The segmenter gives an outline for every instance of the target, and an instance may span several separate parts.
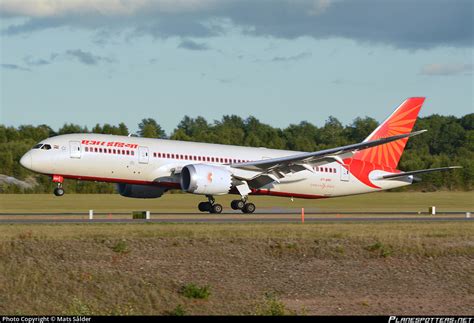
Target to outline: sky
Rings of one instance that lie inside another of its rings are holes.
[[[305,120],[321,127],[331,114],[345,124],[350,124],[354,118],[368,116],[382,122],[404,99],[413,96],[427,96],[420,116],[435,114],[460,116],[474,112],[474,52],[474,1],[466,0],[141,0],[1,0],[0,6],[0,123],[10,126],[48,124],[56,130],[66,122],[91,127],[96,124],[125,122],[131,131],[136,131],[138,123],[145,118],[154,118],[169,134],[185,116],[202,116],[211,121],[221,119],[223,115],[254,116],[264,123],[283,128]]]

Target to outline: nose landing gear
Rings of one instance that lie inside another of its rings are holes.
[[[63,196],[65,193],[64,189],[60,186],[62,184],[58,183],[58,187],[54,189],[54,195],[57,196]]]
[[[52,180],[53,180],[54,183],[57,183],[57,187],[54,190],[54,195],[57,196],[63,196],[65,193],[64,188],[63,190],[62,184],[64,180],[64,179],[62,176],[54,175]]]

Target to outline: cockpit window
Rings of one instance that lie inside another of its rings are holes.
[[[36,145],[31,149],[39,149],[44,145],[42,144],[38,144]]]
[[[51,149],[51,145],[47,144],[46,144],[42,146],[41,149],[46,150],[50,150]]]

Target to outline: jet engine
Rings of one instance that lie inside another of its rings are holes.
[[[182,190],[190,193],[206,195],[221,195],[226,194],[230,191],[232,184],[232,175],[230,171],[223,167],[201,164],[191,164],[182,168],[181,173],[181,186]]]
[[[118,183],[117,188],[119,194],[125,197],[138,198],[158,198],[162,196],[166,189],[160,187],[145,185],[130,184]]]

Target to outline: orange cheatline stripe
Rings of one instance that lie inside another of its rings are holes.
[[[390,119],[392,121],[399,121],[412,112],[416,109],[420,107],[421,107],[421,103],[420,105],[414,107],[406,111],[398,113],[398,114]]]
[[[398,133],[395,129],[391,129],[388,131],[388,135],[391,136],[397,135],[401,133],[399,131]]]
[[[397,139],[397,141],[396,141],[391,142],[394,144],[392,146],[393,150],[395,150],[398,156],[401,156],[403,151],[403,148],[399,146],[400,144]]]
[[[378,164],[381,164],[381,160],[383,156],[382,155],[382,148],[376,147],[378,148],[377,151],[377,160]]]
[[[404,107],[398,111],[397,112],[392,119],[393,120],[402,118],[408,114],[415,111],[417,109],[421,107],[421,103],[420,105],[414,106],[410,108]]]
[[[383,154],[383,163],[384,165],[388,165],[389,159],[387,148],[386,146],[388,145],[384,145],[382,146]]]
[[[376,152],[376,148],[377,150],[376,146],[375,148],[372,148],[370,154],[371,152],[369,160],[371,162],[373,162]]]
[[[392,144],[392,148],[395,150],[399,157],[400,155],[401,157],[402,151],[399,147],[398,145],[401,144],[397,142],[399,141],[395,141],[395,142],[390,143]]]
[[[405,119],[403,120],[398,121],[394,122],[391,122],[390,125],[393,126],[400,126],[404,125],[409,124],[415,121],[415,119],[408,119],[410,120]]]
[[[399,131],[401,133],[407,133],[411,131],[412,127],[407,127],[397,126],[399,127],[394,127],[392,128],[396,131]]]
[[[390,156],[393,162],[393,165],[390,165],[394,168],[395,168],[398,162],[398,158],[397,158],[393,148],[393,146],[391,142],[387,147]]]
[[[363,153],[362,155],[362,159],[365,159],[370,152],[370,149],[366,149]]]

